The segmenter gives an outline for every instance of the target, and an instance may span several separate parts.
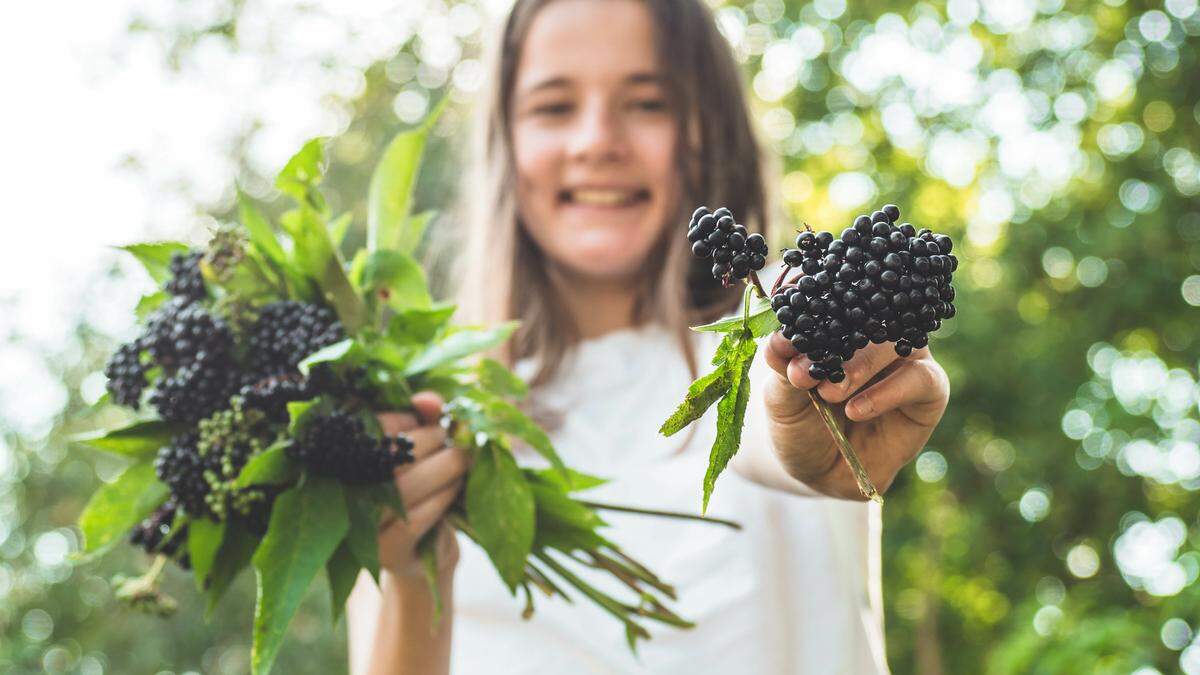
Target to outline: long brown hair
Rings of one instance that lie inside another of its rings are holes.
[[[682,178],[681,202],[649,255],[663,264],[645,266],[635,305],[635,325],[657,320],[677,334],[693,374],[698,370],[687,326],[713,319],[733,310],[740,298],[740,284],[726,289],[711,276],[710,265],[693,257],[683,233],[690,213],[698,205],[727,206],[750,231],[764,231],[768,212],[762,153],[755,138],[743,90],[742,76],[728,46],[703,0],[643,0],[655,21],[657,51],[677,125],[676,164]],[[460,222],[466,222],[465,250],[457,273],[460,320],[490,324],[515,319],[522,325],[500,356],[509,363],[532,356],[539,368],[531,383],[537,385],[552,378],[579,335],[571,315],[549,278],[545,256],[527,233],[518,214],[510,114],[511,98],[522,45],[538,10],[555,0],[517,0],[490,48],[484,90],[478,104],[472,157],[460,198]]]

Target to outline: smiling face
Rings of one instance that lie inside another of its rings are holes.
[[[677,133],[656,52],[653,20],[647,8],[637,0],[557,0],[542,8],[533,20],[521,50],[511,99],[512,141],[516,166],[519,213],[531,237],[548,259],[568,273],[594,281],[625,282],[635,277],[675,208],[680,190],[673,160]]]

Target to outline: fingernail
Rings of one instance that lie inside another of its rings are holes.
[[[856,417],[862,418],[869,416],[874,413],[874,408],[870,400],[865,398],[857,399],[851,404]]]

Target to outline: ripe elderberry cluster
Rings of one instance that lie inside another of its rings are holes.
[[[701,206],[693,214],[689,223],[687,237],[692,244],[692,252],[697,258],[713,260],[712,275],[726,283],[732,278],[745,279],[751,272],[763,269],[768,251],[767,242],[760,233],[750,234],[744,226],[736,223],[729,209],[722,207],[710,213],[707,207]]]
[[[302,360],[317,350],[340,341],[346,337],[342,326],[332,311],[319,305],[288,300],[271,303],[262,308],[257,319],[250,328],[246,337],[246,342],[250,358],[249,369],[261,377],[291,373],[295,371]]]
[[[203,256],[203,251],[191,251],[187,253],[177,252],[172,255],[168,268],[170,276],[163,286],[163,290],[172,296],[185,298],[191,301],[203,300],[208,296],[200,267],[200,261]]]
[[[182,545],[187,539],[187,525],[173,529],[173,524],[178,508],[173,499],[169,499],[132,529],[129,535],[129,543],[143,549],[146,553],[164,555],[175,560],[178,565],[185,570],[190,569],[190,558],[186,551],[181,552]]]
[[[413,461],[413,442],[404,435],[378,437],[368,432],[361,419],[346,412],[338,410],[320,417],[308,423],[287,450],[289,456],[302,463],[315,473],[335,478],[347,483],[362,484],[383,482],[392,479],[394,468]]]
[[[939,329],[942,320],[955,316],[955,291],[950,282],[959,262],[951,252],[953,245],[950,237],[904,223],[896,226],[901,210],[892,203],[869,215],[861,215],[836,240],[832,233],[805,231],[797,235],[796,248],[786,251],[783,262],[790,268],[798,268],[802,274],[773,294],[771,302],[785,337],[813,362],[808,371],[813,379],[840,382],[846,378],[843,363],[869,343],[895,342],[895,352],[902,357],[928,344],[928,334]]]

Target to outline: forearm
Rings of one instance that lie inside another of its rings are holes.
[[[350,598],[347,609],[350,650],[351,675],[370,675],[443,674],[449,672],[453,614],[453,568],[440,575],[439,589],[444,609],[439,621],[434,625],[435,609],[434,598],[423,578],[414,576],[399,577],[386,571],[381,571],[379,588],[367,577],[360,578]]]

